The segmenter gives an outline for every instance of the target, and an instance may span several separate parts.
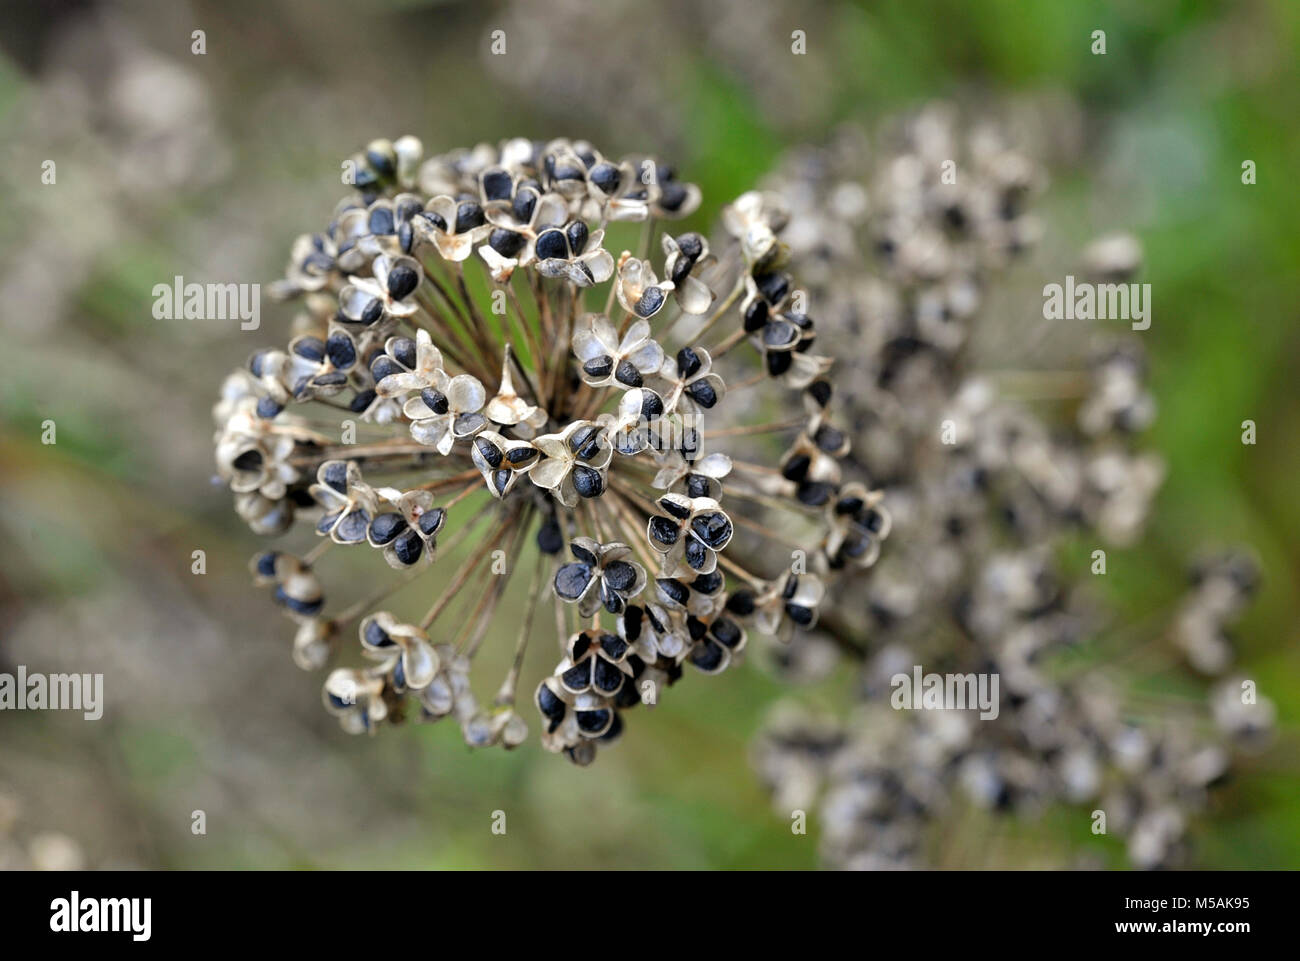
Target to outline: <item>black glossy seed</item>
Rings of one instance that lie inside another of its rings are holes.
[[[513,185],[511,175],[502,168],[492,168],[482,174],[482,192],[485,200],[489,201],[507,199],[511,196]]]
[[[401,563],[408,566],[417,563],[423,551],[424,543],[419,534],[415,531],[408,528],[395,539],[392,546],[396,556]]]
[[[402,300],[413,292],[418,287],[420,280],[418,272],[407,264],[400,264],[391,270],[388,277],[388,295],[395,300]]]
[[[771,305],[778,305],[784,301],[789,292],[791,279],[789,274],[776,272],[767,274],[755,278],[756,284],[760,292]]]
[[[599,637],[599,645],[604,655],[610,660],[616,662],[621,660],[627,652],[628,648],[627,642],[616,634],[604,633]]]
[[[675,240],[684,257],[693,262],[699,258],[703,252],[703,240],[700,234],[693,232],[688,232],[678,236]]]
[[[620,170],[613,164],[606,162],[596,164],[591,168],[588,174],[589,181],[607,195],[616,193],[621,183],[622,177]]]
[[[644,421],[651,421],[662,416],[664,409],[664,402],[657,392],[650,390],[644,390],[642,394],[641,416]]]
[[[394,688],[400,691],[406,687],[406,676],[404,666],[404,657],[399,657],[393,667],[393,684]]]
[[[562,682],[567,688],[578,691],[586,691],[591,685],[591,668],[590,663],[582,663],[564,672],[561,676]],[[578,714],[580,722],[583,714]]]
[[[393,339],[388,349],[391,356],[408,369],[416,367],[417,357],[417,349],[415,341],[408,337],[399,337]]]
[[[530,223],[538,200],[538,194],[536,190],[530,187],[521,186],[516,193],[512,206],[512,213],[516,220],[522,223]]]
[[[564,542],[563,535],[558,520],[554,517],[548,517],[544,523],[539,526],[537,537],[538,548],[543,554],[553,555],[557,554],[562,550]]]
[[[276,600],[296,613],[305,616],[314,616],[322,609],[324,602],[323,598],[309,599],[302,599],[294,598],[286,594],[282,588],[277,587],[274,594]]]
[[[636,570],[630,563],[616,560],[607,564],[604,569],[604,580],[614,591],[626,591],[632,588],[636,580]]]
[[[476,450],[480,456],[490,467],[495,469],[500,465],[502,458],[502,453],[497,447],[485,438],[476,438],[474,442]]]
[[[508,469],[502,469],[494,472],[492,476],[492,483],[495,491],[499,496],[503,495],[509,486],[514,475],[512,471]]]
[[[692,384],[687,390],[692,399],[702,407],[706,409],[712,408],[717,402],[717,395],[712,385],[706,380],[701,380]]]
[[[434,414],[441,415],[447,414],[449,410],[449,403],[446,395],[434,388],[424,388],[421,392],[421,398],[427,408],[429,408]]]
[[[564,233],[557,228],[551,228],[544,231],[538,236],[535,246],[535,252],[538,260],[557,259],[569,259],[569,249]]]
[[[688,517],[690,513],[690,507],[673,498],[664,497],[659,500],[658,505],[662,509],[668,514],[679,519],[684,519]]]
[[[673,212],[681,208],[688,195],[688,191],[682,184],[672,181],[666,182],[660,181],[661,194],[658,205],[664,210]]]
[[[745,310],[743,326],[746,333],[753,333],[763,328],[768,321],[769,313],[767,304],[762,299],[755,299]]]
[[[689,474],[685,477],[687,494],[691,497],[702,497],[711,496],[710,491],[711,487],[709,478],[703,475],[697,474]]]
[[[666,517],[654,516],[649,521],[648,529],[651,537],[656,541],[665,545],[672,545],[676,542],[680,533],[678,526]]]
[[[258,557],[256,567],[257,571],[261,576],[268,577],[273,577],[275,573],[275,564],[276,560],[279,556],[277,552],[265,552]]]
[[[382,629],[377,620],[372,619],[365,625],[364,634],[366,644],[373,648],[384,648],[394,646],[395,643],[389,635]]]
[[[585,171],[569,162],[556,162],[552,156],[548,161],[550,165],[550,172],[553,180],[562,181],[581,180]]]
[[[576,455],[588,459],[598,452],[598,428],[589,424],[578,428],[569,438],[569,447]]]
[[[448,226],[444,218],[436,212],[430,211],[425,211],[418,215],[430,226],[445,232]]]
[[[408,526],[401,514],[389,512],[377,515],[371,522],[369,532],[369,538],[372,543],[381,546],[387,544]]]
[[[326,346],[324,342],[314,337],[303,337],[296,342],[293,349],[295,354],[306,359],[317,362],[321,361],[325,356]]]
[[[825,380],[818,380],[809,385],[807,390],[819,406],[824,407],[827,405],[832,395],[832,388],[829,382]]]
[[[811,464],[810,455],[798,454],[791,457],[781,469],[782,476],[788,480],[795,481],[802,481],[807,474]]]
[[[526,242],[526,238],[521,234],[502,228],[495,228],[489,236],[489,244],[497,253],[506,258],[512,258],[522,250]]]
[[[825,452],[833,453],[839,450],[844,444],[846,439],[844,434],[839,430],[828,425],[824,425],[819,429],[814,438],[818,446]]]
[[[353,366],[356,360],[356,349],[352,339],[342,332],[336,332],[330,336],[326,344],[326,353],[334,367],[341,370],[346,370]]]
[[[690,586],[692,590],[707,596],[715,593],[723,586],[724,576],[719,570],[710,573],[698,575]]]
[[[801,626],[806,627],[811,624],[814,618],[814,611],[809,608],[792,604],[785,604],[785,610],[788,616],[797,624]]]
[[[624,360],[619,363],[615,377],[619,382],[631,388],[635,388],[640,387],[643,383],[643,378],[639,370],[629,360]]]
[[[705,671],[714,671],[721,665],[725,655],[725,649],[709,640],[691,650],[690,661],[698,668]]]
[[[679,450],[683,457],[688,461],[693,461],[700,451],[701,441],[699,433],[697,429],[693,427],[688,427],[683,432]]]
[[[421,514],[417,522],[422,533],[426,536],[430,536],[436,533],[442,526],[445,520],[446,512],[443,508],[433,508]]]
[[[790,346],[798,341],[798,329],[792,324],[782,319],[774,319],[765,325],[762,331],[762,341],[765,346],[774,349],[778,349]]]
[[[477,202],[467,201],[458,204],[455,230],[456,234],[464,233],[486,223],[483,209]]]
[[[613,368],[613,358],[608,355],[603,355],[586,362],[583,366],[583,371],[593,378],[602,378],[608,376]]]
[[[566,237],[573,255],[577,256],[585,251],[589,235],[589,230],[585,222],[578,220],[570,223],[565,230]]]
[[[335,536],[341,543],[358,543],[365,540],[370,520],[368,512],[359,509],[350,512],[343,517],[335,530]]]
[[[378,235],[390,235],[394,233],[394,221],[393,212],[385,207],[378,207],[370,211],[368,222],[368,228],[371,234]]]
[[[756,608],[755,594],[746,588],[729,595],[726,606],[727,610],[739,616],[743,617],[751,615]]]
[[[766,366],[769,374],[774,377],[781,376],[789,370],[793,363],[792,351],[774,351],[766,354]]]
[[[258,417],[267,420],[273,419],[276,416],[284,409],[282,404],[278,403],[269,397],[261,397],[257,403],[256,412]]]
[[[404,372],[404,368],[399,365],[396,361],[387,355],[379,355],[371,362],[371,371],[376,383],[391,375]]]
[[[270,352],[269,350],[264,350],[253,355],[249,361],[249,370],[255,377],[259,377],[263,376],[264,368],[266,359]]]
[[[663,305],[666,296],[661,287],[652,286],[645,289],[639,301],[635,306],[634,311],[640,317],[647,318],[655,314]]]
[[[842,516],[855,514],[864,507],[864,502],[861,497],[853,496],[847,496],[837,501],[834,509],[836,514]]]
[[[676,604],[685,605],[689,598],[689,588],[679,580],[674,578],[657,578],[657,584],[662,593]]]
[[[536,702],[540,712],[545,716],[552,719],[564,716],[565,706],[562,699],[555,694],[547,685],[541,684],[537,689]]]
[[[731,535],[732,525],[728,517],[721,512],[713,511],[696,516],[691,523],[691,528],[696,537],[710,548],[718,549],[727,542]]]
[[[324,483],[340,493],[346,493],[347,487],[347,473],[346,464],[341,461],[331,461],[325,465],[321,476]]]
[[[830,499],[832,492],[831,485],[821,482],[807,482],[799,485],[795,495],[798,501],[807,506],[817,507],[824,506]]]
[[[734,648],[741,638],[742,633],[739,627],[732,621],[726,618],[717,618],[711,628],[713,636],[721,643],[729,648]]]
[[[371,298],[362,310],[359,320],[362,324],[369,326],[379,321],[383,317],[384,309],[382,302],[377,298]]]
[[[519,446],[511,449],[506,452],[506,459],[513,467],[518,467],[529,462],[539,456],[539,452],[534,448],[527,446]]]
[[[606,708],[588,711],[580,711],[576,713],[578,728],[585,733],[594,735],[603,731],[612,724],[612,712]]]
[[[373,170],[383,176],[390,176],[395,172],[393,158],[385,151],[368,149],[365,153],[366,160]]]
[[[676,360],[679,375],[683,378],[689,378],[695,375],[703,364],[695,350],[689,347],[684,347],[677,353]]]
[[[362,413],[373,403],[377,395],[373,389],[367,389],[357,393],[350,403],[348,408],[355,413]]]
[[[573,479],[575,488],[578,494],[585,498],[595,498],[604,492],[604,480],[600,472],[591,468],[581,465],[575,465],[573,469]]]
[[[687,563],[693,570],[701,570],[707,565],[708,557],[708,550],[698,539],[688,539],[685,545],[684,556]]]

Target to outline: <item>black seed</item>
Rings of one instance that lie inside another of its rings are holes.
[[[369,539],[374,544],[382,546],[387,544],[408,526],[401,514],[389,512],[377,515],[371,522],[369,532]]]
[[[502,228],[495,228],[489,236],[489,244],[497,253],[506,258],[512,258],[522,250],[526,242],[526,238],[521,234]]]
[[[563,548],[563,535],[557,519],[553,516],[546,519],[539,527],[537,535],[538,548],[545,554],[552,555],[558,554]]]
[[[832,388],[829,382],[825,380],[817,380],[807,387],[807,391],[814,399],[819,406],[824,407],[828,404],[832,394]]]
[[[717,618],[712,625],[713,636],[722,644],[729,648],[734,648],[741,638],[742,633],[739,627],[732,621],[726,618]]]
[[[821,426],[814,438],[818,446],[825,452],[833,453],[841,448],[845,441],[845,435],[839,430],[829,426]]]
[[[396,300],[402,300],[416,289],[420,281],[419,275],[415,269],[405,264],[400,264],[390,271],[388,278],[388,290],[390,297]]]
[[[678,210],[686,200],[688,193],[684,186],[676,182],[666,182],[660,181],[661,193],[658,205],[664,210],[671,212]]]
[[[347,493],[347,473],[346,464],[342,461],[331,461],[325,465],[321,476],[324,483],[340,493]]]
[[[540,684],[537,691],[536,702],[540,712],[546,717],[551,719],[562,718],[565,712],[566,704],[545,684]]]
[[[665,297],[663,290],[656,285],[645,289],[634,310],[637,315],[643,318],[647,318],[653,315],[662,307]]]
[[[564,686],[577,691],[586,691],[591,685],[591,667],[589,663],[582,663],[564,672],[561,676]],[[580,721],[583,714],[578,714]]]
[[[268,577],[273,577],[275,573],[275,562],[279,555],[277,552],[267,552],[260,555],[257,560],[256,569],[261,576]]]
[[[797,454],[788,460],[781,470],[782,476],[788,480],[795,481],[802,481],[807,474],[811,464],[811,458],[804,454]]]
[[[456,223],[454,232],[458,234],[466,232],[485,223],[485,216],[482,208],[477,202],[468,201],[458,204]]]
[[[565,230],[570,249],[575,257],[583,253],[586,247],[589,235],[589,231],[585,222],[578,220],[569,224]]]
[[[283,406],[269,397],[261,397],[257,404],[256,411],[258,417],[267,420],[273,419],[276,416],[283,410]]]
[[[672,602],[681,605],[685,605],[689,597],[689,590],[687,586],[675,578],[661,578],[656,580],[659,588]]]
[[[770,348],[779,348],[786,347],[796,342],[798,338],[798,329],[792,324],[782,319],[775,319],[764,326],[762,333],[762,340],[764,345]]]
[[[531,219],[538,200],[538,194],[535,188],[521,186],[515,196],[512,207],[513,216],[521,223],[529,223]]]
[[[310,599],[306,600],[294,598],[286,594],[283,589],[277,587],[274,593],[276,600],[296,613],[308,617],[316,615],[322,609],[324,602],[323,598]]]
[[[788,274],[780,273],[770,273],[759,277],[755,278],[757,287],[767,301],[773,305],[778,305],[784,301],[789,292],[791,279]]]
[[[591,468],[576,464],[573,469],[573,477],[575,489],[579,495],[585,498],[595,498],[604,492],[604,480],[600,472]]]
[[[594,426],[589,424],[581,427],[572,434],[569,439],[570,450],[579,456],[588,459],[598,452],[598,429]]]
[[[266,358],[270,352],[269,350],[264,350],[253,355],[249,361],[249,371],[256,377],[262,377]]]
[[[849,496],[841,499],[836,503],[835,509],[835,513],[840,516],[849,515],[853,515],[863,508],[864,502],[861,497],[853,496]]]
[[[709,640],[693,649],[690,655],[691,662],[698,668],[705,671],[714,671],[722,664],[725,649]]]
[[[497,470],[493,475],[492,480],[494,489],[498,495],[503,495],[510,483],[513,476],[513,472],[507,469]]]
[[[510,449],[506,454],[506,460],[513,466],[517,467],[524,464],[538,456],[538,451],[532,447],[524,446],[521,446]]]
[[[369,212],[368,227],[371,234],[378,235],[390,235],[394,233],[394,223],[393,212],[385,207],[378,207]]]
[[[616,634],[604,633],[599,637],[599,644],[602,651],[609,660],[616,662],[622,660],[628,649],[628,643]]]
[[[502,168],[492,168],[482,174],[482,191],[485,201],[509,199],[513,187],[511,175]]]
[[[761,329],[767,324],[769,313],[767,304],[762,299],[755,299],[745,310],[743,326],[746,333],[753,333]]]
[[[367,389],[357,393],[350,403],[348,408],[355,413],[360,413],[365,411],[374,401],[377,395],[373,389]]]
[[[750,616],[754,611],[756,606],[754,593],[746,588],[731,594],[728,598],[726,606],[727,610],[741,617]]]
[[[769,375],[776,377],[783,375],[792,366],[793,362],[792,353],[787,351],[780,352],[769,352],[766,356],[766,365]]]
[[[700,234],[693,232],[688,232],[674,238],[683,255],[693,261],[699,258],[703,252],[703,241]]]
[[[400,690],[404,689],[406,685],[406,678],[404,666],[404,657],[399,657],[396,662],[393,669],[393,685],[395,689]]]
[[[674,499],[667,497],[663,497],[658,502],[658,506],[670,515],[679,519],[684,519],[688,517],[690,513],[690,509],[688,505],[684,505]]]
[[[676,543],[680,532],[678,526],[667,518],[654,515],[649,522],[649,533],[654,540],[665,545],[671,545]]]
[[[644,421],[651,421],[661,416],[664,411],[664,405],[662,399],[655,391],[645,390],[642,395],[641,416]]]
[[[818,507],[825,505],[831,497],[832,491],[832,486],[823,482],[807,482],[800,484],[796,492],[796,497],[799,502],[807,506]]]
[[[622,176],[620,170],[614,165],[603,161],[591,168],[588,174],[588,180],[608,196],[616,193],[621,183]]]
[[[692,569],[699,570],[706,566],[708,559],[708,549],[698,540],[689,538],[685,545],[684,556],[687,563]]]
[[[679,375],[685,379],[692,377],[701,367],[702,363],[697,353],[691,347],[684,347],[678,353],[676,359]]]
[[[434,413],[438,415],[444,415],[448,413],[449,409],[449,405],[447,397],[441,392],[433,388],[424,388],[421,392],[421,398],[425,405]]]
[[[711,573],[698,575],[690,586],[692,590],[707,596],[715,593],[722,587],[724,579],[720,571],[715,570]]]
[[[385,377],[405,371],[395,360],[384,353],[374,358],[371,364],[371,372],[376,382],[382,381]]]
[[[538,236],[535,247],[536,256],[539,260],[556,259],[569,259],[569,250],[564,233],[557,228],[551,228],[544,231]]]
[[[445,520],[446,512],[443,508],[433,508],[420,515],[417,523],[422,533],[426,536],[432,536],[441,528]]]
[[[325,343],[316,337],[303,337],[296,342],[293,349],[295,354],[309,360],[319,362],[324,358],[326,350]]]
[[[687,389],[687,393],[702,407],[708,409],[713,407],[717,401],[717,393],[707,380],[701,380],[694,383]]]
[[[613,358],[608,355],[603,355],[589,361],[584,364],[583,369],[588,375],[594,378],[602,378],[607,376],[613,368]]]
[[[338,540],[344,543],[359,543],[365,539],[370,519],[369,515],[366,511],[358,509],[350,512],[344,516],[335,530]]]
[[[695,517],[691,523],[691,528],[696,537],[710,548],[718,549],[728,541],[732,531],[732,524],[725,514],[718,512],[709,512]]]
[[[431,211],[424,211],[419,216],[425,220],[428,225],[444,232],[447,230],[447,224],[444,218],[435,212]]]
[[[806,627],[812,623],[814,616],[814,611],[809,608],[792,604],[785,604],[785,610],[788,616],[799,626]]]
[[[497,447],[485,438],[476,438],[474,442],[476,450],[484,461],[492,468],[497,468],[500,464],[502,457],[502,453]]]
[[[602,731],[612,723],[611,712],[607,708],[588,711],[581,711],[576,714],[578,727],[582,731],[593,735]]]
[[[386,648],[395,644],[391,637],[382,629],[377,620],[372,619],[365,625],[364,634],[367,645],[374,648]]]
[[[591,568],[588,564],[571,562],[561,566],[556,573],[554,580],[554,585],[557,595],[566,600],[572,601],[579,598],[591,580],[592,574]]]
[[[606,565],[604,569],[604,580],[614,591],[626,591],[632,588],[636,580],[636,570],[630,563],[615,560]]]
[[[631,643],[635,643],[640,637],[644,615],[644,610],[639,606],[630,606],[624,611],[622,629],[624,638]]]
[[[692,498],[710,496],[710,479],[703,475],[697,474],[688,474],[686,477],[686,487],[688,495]]]
[[[336,332],[330,336],[326,344],[326,352],[334,367],[344,371],[349,368],[356,362],[356,348],[350,337],[341,332]]]
[[[415,367],[417,362],[417,347],[415,341],[408,337],[398,337],[393,340],[388,348],[390,355],[406,368],[411,369]]]

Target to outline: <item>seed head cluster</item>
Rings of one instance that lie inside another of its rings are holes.
[[[260,349],[226,380],[215,410],[217,471],[251,530],[269,536],[315,535],[315,547],[267,549],[250,562],[254,583],[266,587],[297,627],[292,656],[304,670],[332,668],[322,687],[325,706],[349,732],[373,732],[385,724],[454,715],[469,744],[516,746],[528,729],[515,707],[526,649],[536,633],[557,644],[553,671],[530,687],[547,747],[583,765],[620,733],[627,709],[652,703],[690,667],[707,674],[720,673],[744,651],[749,631],[785,640],[815,625],[830,576],[874,563],[891,525],[878,493],[842,474],[850,438],[834,422],[830,368],[796,279],[786,270],[788,212],[774,195],[750,192],[725,208],[717,236],[658,228],[695,213],[702,192],[653,157],[608,158],[586,141],[515,139],[427,157],[419,140],[376,140],[345,164],[353,187],[319,231],[298,236],[274,294],[301,306],[288,344]],[[516,637],[512,663],[489,703],[476,695],[474,664],[486,637]],[[345,565],[347,584],[375,583],[336,606],[319,569],[342,548],[374,559]],[[399,617],[396,593],[423,597],[423,617]],[[616,234],[638,249],[613,253]],[[734,442],[754,458],[727,453]]]

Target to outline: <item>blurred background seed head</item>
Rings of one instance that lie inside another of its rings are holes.
[[[812,146],[846,144],[841,126],[885,131],[936,98],[964,121],[991,117],[1046,174],[1033,208],[1044,229],[1032,254],[983,293],[982,355],[1025,365],[1017,350],[1042,324],[1042,290],[1099,234],[1125,231],[1140,239],[1154,299],[1153,328],[1140,335],[1159,412],[1144,445],[1163,459],[1166,474],[1140,540],[1113,553],[1099,593],[1130,621],[1179,605],[1186,561],[1205,545],[1250,544],[1263,584],[1235,628],[1235,664],[1276,706],[1276,738],[1235,772],[1190,830],[1188,864],[1229,867],[1300,865],[1300,795],[1296,757],[1300,511],[1293,493],[1300,466],[1297,326],[1300,198],[1289,178],[1300,144],[1296,105],[1300,10],[1283,0],[1211,5],[884,3],[438,3],[104,3],[68,1],[0,13],[0,289],[3,500],[0,504],[0,670],[104,672],[104,718],[49,712],[0,714],[3,863],[227,867],[814,867],[847,822],[813,814],[806,838],[773,813],[746,747],[785,685],[763,657],[714,684],[686,686],[596,766],[578,773],[528,744],[515,753],[472,756],[447,728],[408,728],[366,744],[347,737],[318,706],[317,679],[297,671],[269,603],[249,600],[246,560],[255,547],[212,477],[209,411],[222,373],[246,358],[257,336],[226,322],[153,320],[151,288],[171,280],[267,284],[281,273],[290,242],[339,192],[339,162],[374,137],[417,133],[430,151],[513,135],[590,137],[616,154],[654,148],[703,189],[706,202],[691,226],[708,227],[722,204]],[[1076,810],[1052,808],[1000,824],[998,864],[1124,863],[1133,857],[1117,837],[1095,838]],[[985,815],[970,810],[944,821],[944,866],[987,862]],[[840,718],[857,677],[834,670],[807,694]],[[1089,333],[1084,323],[1043,345],[1035,365],[1075,355]],[[810,678],[823,676],[826,649],[793,652]],[[830,799],[830,811],[868,805],[857,786]],[[902,720],[889,710],[858,727],[885,733]],[[797,777],[782,781],[790,803],[813,804]],[[261,323],[282,331],[292,318],[267,304]],[[877,852],[902,851],[907,838],[881,835]],[[492,811],[508,812],[507,836],[491,834]],[[1258,424],[1258,445],[1240,444],[1245,419]],[[207,552],[207,574],[190,574],[193,550]],[[1106,30],[1106,55],[1090,53],[1095,29]],[[207,813],[207,835],[192,834],[193,811]],[[43,421],[57,424],[57,444],[41,444]],[[1242,184],[1242,161],[1256,163],[1257,183]],[[792,53],[793,32],[804,31],[808,53]],[[495,30],[504,31],[505,53],[490,52]]]

